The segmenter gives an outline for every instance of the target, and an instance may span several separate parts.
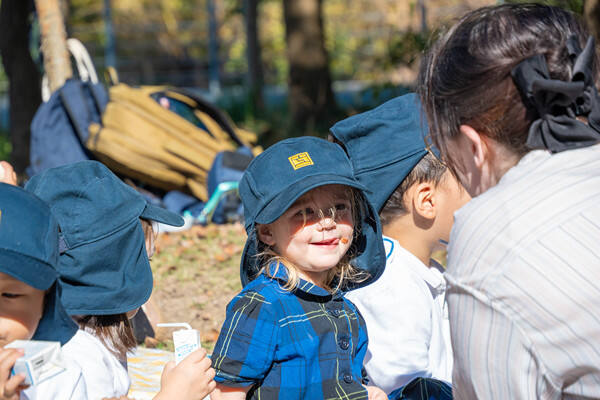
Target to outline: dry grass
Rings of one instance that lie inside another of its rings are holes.
[[[188,231],[180,233],[161,233],[157,241],[157,250],[151,262],[154,275],[154,289],[151,300],[151,305],[158,309],[160,320],[164,322],[187,322],[200,331],[203,346],[211,352],[225,317],[226,304],[241,290],[239,274],[239,263],[246,237],[243,226],[239,224],[225,225],[195,226]],[[162,347],[172,348],[171,331],[160,327],[156,333]]]

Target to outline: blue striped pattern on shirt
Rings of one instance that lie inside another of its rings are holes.
[[[368,344],[365,322],[354,305],[339,292],[333,295],[321,288],[302,280],[296,290],[291,292],[282,288],[285,278],[284,268],[279,268],[277,276],[282,280],[270,278],[263,274],[249,284],[228,305],[225,321],[212,356],[213,366],[217,372],[216,381],[227,386],[238,387],[253,386],[248,398],[315,399],[367,399],[367,391],[362,385],[362,364]]]
[[[453,383],[456,399],[528,399],[597,398],[600,394],[600,197],[600,145],[551,155],[544,151],[532,151],[502,177],[498,185],[477,197],[456,213],[449,249],[447,279],[452,342],[455,358]]]

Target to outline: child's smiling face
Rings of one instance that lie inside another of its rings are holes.
[[[43,313],[45,291],[37,289],[4,273],[0,272],[0,347],[18,339],[27,340],[31,339],[36,330]]]
[[[273,223],[259,226],[258,231],[259,239],[271,247],[280,256],[292,263],[298,268],[299,275],[304,279],[320,286],[324,284],[328,271],[337,265],[350,247],[353,239],[354,226],[351,196],[351,189],[342,185],[326,185],[311,190],[298,199],[286,212]]]

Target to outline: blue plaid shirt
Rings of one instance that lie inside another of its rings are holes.
[[[368,343],[366,324],[356,307],[340,293],[332,294],[323,289],[301,279],[296,290],[290,292],[282,289],[286,276],[285,268],[279,268],[274,279],[262,274],[244,288],[228,305],[226,318],[212,356],[213,366],[216,371],[216,381],[227,386],[236,387],[253,386],[247,398],[256,399],[340,399],[355,400],[369,398],[362,384],[362,366]]]

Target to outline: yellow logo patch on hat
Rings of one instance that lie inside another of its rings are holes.
[[[302,152],[304,153],[299,153],[292,156],[288,158],[294,170],[296,170],[303,167],[309,166],[314,164],[312,160],[307,152]]]

